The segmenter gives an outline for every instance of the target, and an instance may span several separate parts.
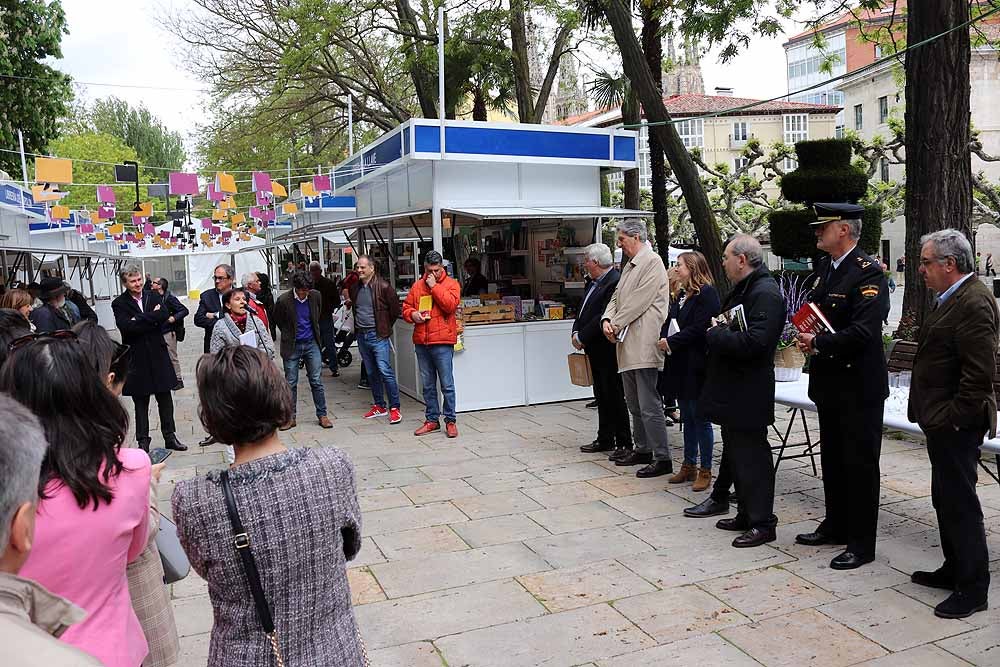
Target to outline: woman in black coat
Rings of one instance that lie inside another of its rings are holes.
[[[673,484],[694,481],[693,490],[702,492],[711,484],[714,435],[712,424],[699,414],[698,398],[705,380],[706,362],[706,331],[720,311],[720,301],[718,293],[714,287],[707,262],[701,252],[685,252],[679,256],[676,271],[685,293],[662,330],[659,345],[669,356],[667,363],[669,367],[668,379],[681,411],[684,437],[684,459],[681,469],[667,481]],[[676,321],[676,327],[670,327],[671,320]],[[700,467],[696,466],[700,455]]]

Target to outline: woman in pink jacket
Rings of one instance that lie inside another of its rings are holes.
[[[33,550],[19,575],[37,582],[87,611],[87,619],[65,631],[61,639],[98,658],[107,667],[139,667],[147,653],[147,643],[131,604],[125,566],[138,557],[146,546],[151,468],[149,457],[142,450],[121,448],[128,431],[128,415],[89,362],[74,334],[65,330],[51,335],[34,335],[14,341],[12,353],[0,371],[0,392],[6,392],[34,412],[43,426],[50,445],[42,466]]]

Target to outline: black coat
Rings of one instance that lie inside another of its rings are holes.
[[[785,321],[785,306],[779,287],[765,267],[760,267],[736,285],[721,308],[722,313],[742,303],[747,321],[747,331],[740,331],[734,324],[732,328],[722,325],[713,328],[706,333],[708,353],[706,379],[700,399],[699,408],[703,416],[714,423],[736,429],[754,429],[774,424],[774,355]]]
[[[96,323],[99,319],[96,313],[90,306],[83,295],[74,289],[67,294],[67,300],[72,302],[80,312],[81,320],[90,320]]]
[[[129,369],[123,393],[128,396],[144,396],[171,391],[177,382],[161,327],[170,315],[159,294],[143,291],[141,310],[127,290],[112,302],[116,325],[122,337],[122,342],[131,347]]]
[[[577,336],[591,360],[599,359],[603,360],[607,357],[611,357],[617,372],[617,363],[615,345],[609,342],[604,335],[601,326],[601,320],[609,302],[615,291],[620,279],[620,273],[618,269],[612,268],[603,278],[578,314],[574,322],[572,330]]]
[[[29,317],[31,321],[35,326],[37,333],[49,333],[54,331],[70,329],[76,322],[62,310],[58,310],[45,302],[41,307],[31,311]]]
[[[836,333],[818,335],[814,342],[816,353],[810,361],[809,378],[809,397],[816,403],[842,402],[849,397],[867,405],[884,400],[888,395],[887,372],[882,336],[882,323],[889,311],[890,304],[887,280],[878,263],[857,247],[843,259],[837,270],[831,271],[831,259],[828,255],[817,263],[813,285],[814,290],[810,300],[818,305]]]
[[[190,314],[189,310],[172,293],[167,292],[164,296],[164,305],[170,315],[175,318],[175,322],[172,324],[165,322],[162,329],[163,333],[176,332],[179,341],[184,340],[184,318]]]
[[[210,342],[215,323],[225,314],[219,290],[214,287],[201,293],[198,308],[194,317],[194,324],[198,327],[204,329],[204,351],[207,353],[210,347]],[[219,316],[216,318],[208,318],[207,313],[215,313]]]
[[[666,361],[668,384],[672,396],[677,399],[686,400],[695,400],[699,398],[705,379],[707,359],[706,333],[710,326],[711,319],[719,314],[721,305],[717,290],[711,285],[704,285],[698,293],[692,294],[685,299],[682,307],[670,309],[679,329],[674,335],[668,335],[670,318],[661,331],[661,337],[666,338],[671,352]]]

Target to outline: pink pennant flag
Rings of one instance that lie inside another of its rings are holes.
[[[155,233],[155,229],[153,224],[149,223],[145,223],[143,226],[143,234],[151,235]]]
[[[116,204],[116,194],[111,186],[103,185],[99,185],[97,188],[97,201],[101,203],[110,204]]]
[[[253,189],[258,192],[265,192],[269,193],[272,191],[271,176],[266,172],[253,172],[252,179]]]
[[[256,192],[256,203],[260,206],[266,206],[270,204],[272,199],[272,195],[268,193],[260,192]]]
[[[225,193],[217,191],[213,183],[208,183],[207,188],[207,198],[211,201],[217,202],[220,201],[224,201],[226,197]]]
[[[89,234],[94,232],[94,225],[91,223],[84,223],[80,225],[80,233],[85,234]]]
[[[218,226],[213,226],[215,225],[211,226],[210,231],[211,235],[216,236],[220,235],[221,228]]]
[[[313,177],[313,185],[316,190],[320,192],[327,192],[331,190],[331,183],[329,175],[318,175]]]
[[[170,239],[170,233],[168,230],[164,230],[159,232],[159,236],[164,239]]]
[[[144,224],[145,220],[145,218],[140,216],[134,215],[132,215],[132,223],[138,226]]]
[[[102,206],[98,208],[98,215],[99,219],[104,220],[109,220],[114,218],[116,213],[115,207],[111,206]]]
[[[202,228],[205,229],[211,229],[212,225],[212,221],[211,218],[203,218],[201,222],[202,222]]]
[[[261,223],[262,227],[265,229],[267,229],[269,225],[269,223],[267,219],[263,219]]]
[[[262,213],[261,218],[264,221],[275,221],[276,215],[274,209],[265,209],[260,213]]]
[[[126,238],[127,242],[132,243],[136,242],[135,234],[129,233],[126,236]]]
[[[168,175],[169,194],[174,195],[198,195],[200,191],[199,188],[197,174],[193,173],[173,172]]]
[[[261,209],[258,207],[250,207],[249,212],[249,217],[256,219],[261,219]]]

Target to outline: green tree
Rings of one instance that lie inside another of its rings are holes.
[[[86,113],[86,123],[93,131],[117,137],[134,149],[138,156],[140,164],[179,170],[183,167],[186,157],[181,135],[166,128],[161,121],[142,105],[136,108],[115,96],[95,101]],[[161,181],[166,177],[163,170],[146,170],[148,177],[155,181]]]
[[[44,62],[47,58],[61,58],[61,38],[67,31],[65,14],[60,2],[39,0],[6,0],[0,4],[0,109],[0,148],[15,151],[18,147],[18,129],[24,134],[26,152],[45,153],[51,140],[58,135],[58,119],[66,114],[68,102],[72,97],[69,77]],[[21,172],[20,157],[15,153],[0,152],[0,168],[13,175]]]

